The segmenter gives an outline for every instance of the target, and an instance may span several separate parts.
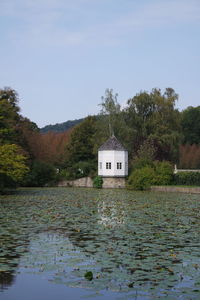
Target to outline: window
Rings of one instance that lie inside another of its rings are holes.
[[[111,169],[111,162],[106,162],[106,169]]]
[[[102,169],[102,162],[100,162],[99,168]]]
[[[121,162],[117,162],[117,169],[122,169],[122,163]]]

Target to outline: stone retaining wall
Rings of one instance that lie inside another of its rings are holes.
[[[119,177],[103,177],[103,184],[102,188],[125,188],[125,178]]]
[[[171,186],[173,187],[169,186],[152,186],[151,189],[151,191],[166,192],[174,192],[187,193],[191,193],[200,194],[200,187],[179,187]]]
[[[93,187],[93,182],[91,178],[89,177],[82,177],[84,178],[80,178],[75,180],[65,180],[58,183],[58,186],[61,187],[67,187],[65,186],[72,187],[86,187],[88,188]]]
[[[82,178],[74,180],[64,180],[58,183],[58,186],[61,187],[85,187],[89,188],[93,187],[93,182],[91,178],[89,177],[85,177],[83,178]],[[102,188],[125,188],[125,178],[111,177],[104,177],[103,180],[103,184]]]

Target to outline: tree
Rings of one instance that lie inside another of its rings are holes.
[[[30,160],[33,160],[34,159],[34,155],[33,150],[29,141],[31,140],[32,136],[40,135],[39,134],[39,129],[36,123],[30,121],[29,119],[24,117],[20,115],[18,122],[15,125],[16,137],[16,141],[14,142],[21,146]]]
[[[33,132],[25,131],[26,140],[28,145],[29,150],[32,156],[33,160],[37,160],[53,164],[58,167],[60,167],[65,159],[66,146],[70,138],[71,130],[67,130],[69,131],[61,132],[46,132],[48,133]]]
[[[66,150],[66,160],[64,165],[64,169],[65,168],[71,171],[75,177],[79,174],[78,169],[80,169],[83,164],[83,162],[87,162],[87,167],[93,165],[92,169],[96,169],[97,157],[97,153],[94,153],[93,149],[94,147],[94,136],[96,129],[96,117],[89,116],[81,123],[75,127],[72,131],[69,142],[67,145]]]
[[[153,143],[156,150],[156,159],[165,160],[176,161],[178,154],[178,146],[180,138],[180,115],[177,109],[175,109],[175,103],[178,98],[178,96],[173,89],[167,88],[163,94],[162,94],[160,89],[152,89],[151,93],[141,92],[131,99],[128,100],[128,106],[125,110],[126,114],[126,123],[132,130],[132,147],[136,153],[140,146],[146,139]]]
[[[2,190],[6,187],[12,186],[21,182],[23,178],[26,174],[28,172],[28,168],[25,163],[26,162],[26,158],[21,153],[22,151],[19,146],[18,146],[14,144],[6,144],[0,146],[0,177],[1,179],[0,190]]]
[[[191,144],[200,144],[200,106],[196,107],[194,107],[190,106],[182,112],[182,118],[181,123],[182,127],[183,139],[183,143],[186,144],[186,143]]]
[[[179,153],[180,153],[178,168],[187,169],[200,169],[200,145],[198,144],[191,144],[193,145],[187,144],[183,144],[185,145],[180,145]]]
[[[150,141],[146,140],[140,147],[137,153],[137,155],[131,162],[131,169],[141,168],[147,166],[152,166],[155,158],[155,149],[153,145]]]
[[[100,105],[101,109],[99,114],[97,118],[96,127],[95,139],[94,152],[97,153],[97,150],[99,146],[107,140],[110,136],[114,134],[118,139],[123,141],[124,146],[126,147],[129,142],[129,129],[126,125],[123,111],[121,109],[120,105],[117,100],[118,94],[114,94],[112,89],[106,89],[105,94],[106,95],[101,97],[102,101]]]
[[[19,113],[18,99],[18,95],[16,91],[10,88],[6,88],[4,89],[0,89],[0,144],[5,143],[15,143],[17,138],[15,137],[17,136],[16,129],[16,125],[19,121],[20,118]]]
[[[120,113],[120,105],[117,100],[118,94],[113,94],[113,90],[111,89],[106,89],[105,94],[105,96],[102,96],[101,110],[100,114],[108,116],[107,117],[107,124],[109,132],[109,136],[110,136],[115,133],[116,125],[117,118]]]
[[[30,171],[24,179],[23,185],[27,186],[36,187],[42,187],[48,184],[55,183],[56,179],[56,170],[54,166],[50,164],[40,161],[34,161]]]

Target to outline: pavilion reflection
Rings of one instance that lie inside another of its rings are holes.
[[[103,225],[106,226],[111,226],[120,225],[125,223],[125,212],[123,207],[118,205],[118,203],[105,201],[101,201],[103,202],[99,202],[98,207],[98,213],[100,217],[98,223]]]

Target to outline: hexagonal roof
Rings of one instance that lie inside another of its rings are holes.
[[[114,135],[112,136],[103,144],[99,147],[98,151],[111,150],[123,151],[127,151],[124,147],[118,140]]]

